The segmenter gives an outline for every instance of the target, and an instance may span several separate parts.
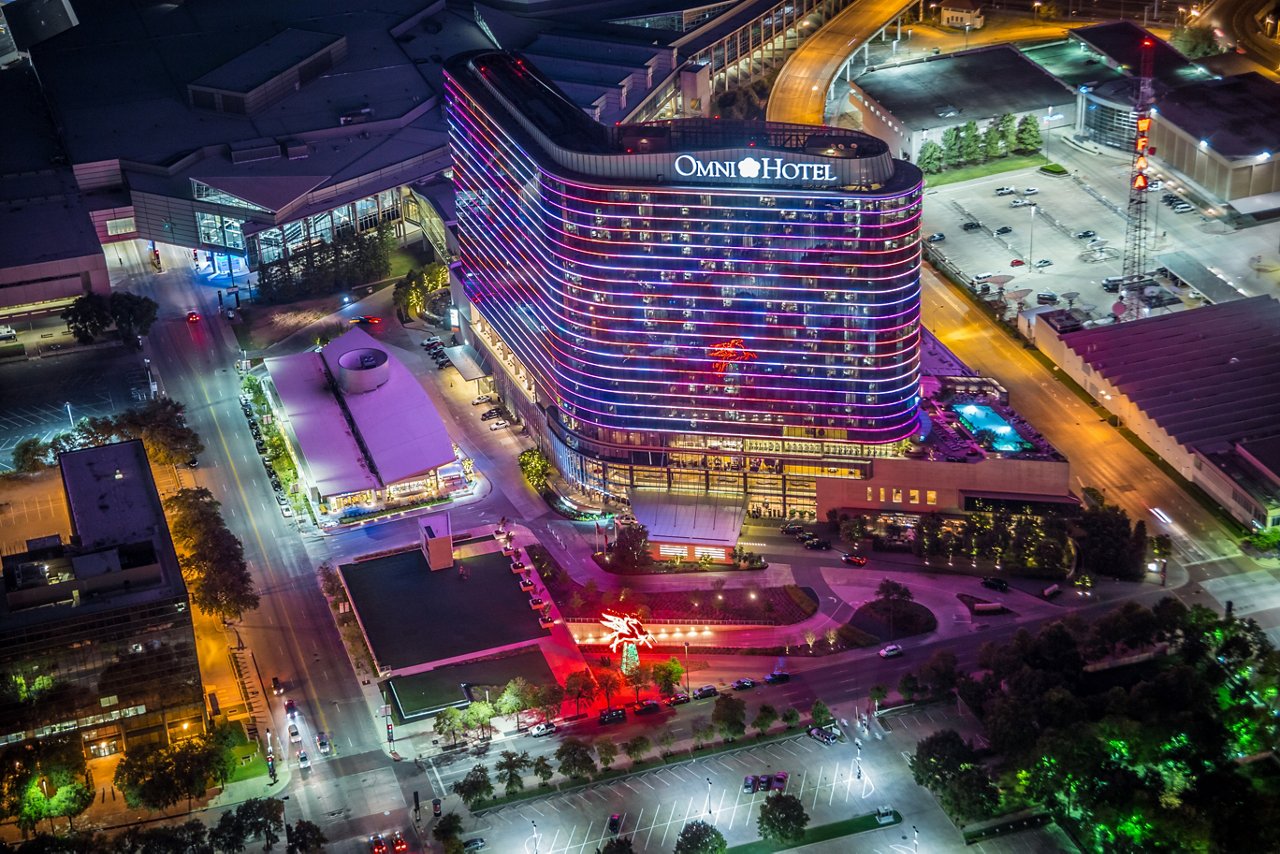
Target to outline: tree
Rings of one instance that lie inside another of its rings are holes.
[[[462,780],[455,781],[450,790],[461,797],[469,808],[480,801],[491,798],[493,794],[493,788],[488,769],[484,763],[477,763]]]
[[[715,729],[710,719],[706,717],[697,717],[691,723],[691,735],[696,748],[701,748],[712,736]]]
[[[438,841],[446,843],[450,840],[455,840],[459,838],[463,829],[463,823],[461,817],[451,811],[442,815],[432,829],[432,835]]]
[[[984,819],[991,816],[999,802],[999,793],[985,768],[979,765],[970,765],[961,770],[955,777],[947,782],[939,794],[939,799],[945,811],[961,821],[972,821]]]
[[[776,709],[767,703],[760,706],[757,714],[751,725],[757,730],[759,737],[763,737],[768,730],[778,719],[779,715]]]
[[[539,779],[544,786],[549,783],[550,779],[554,776],[554,769],[549,760],[546,756],[539,756],[532,763],[532,771]]]
[[[638,735],[623,743],[622,748],[633,764],[638,764],[642,757],[652,749],[652,741],[646,736],[642,735]]]
[[[545,720],[551,721],[560,715],[566,691],[557,683],[553,682],[535,689],[536,705]]]
[[[746,730],[746,706],[745,701],[729,694],[720,694],[714,704],[711,721],[720,731],[725,740],[732,741],[742,736]]]
[[[913,595],[907,586],[888,578],[884,578],[878,586],[876,595],[879,600],[891,603],[901,601],[913,601]]]
[[[299,819],[290,826],[287,837],[290,841],[287,850],[301,854],[311,854],[322,851],[328,840],[319,826],[305,819]]]
[[[810,818],[797,797],[785,794],[772,794],[761,803],[757,824],[759,835],[766,840],[786,844],[796,844],[802,839]]]
[[[52,464],[49,458],[50,447],[38,437],[32,436],[21,439],[16,443],[12,452],[12,463],[16,471],[22,473],[33,473],[49,468]]]
[[[993,121],[987,127],[982,138],[982,153],[984,160],[988,161],[998,159],[1005,155],[1004,136],[1001,132],[999,126]]]
[[[192,600],[203,612],[229,620],[238,619],[244,611],[257,608],[259,598],[245,560],[242,544],[226,527],[218,511],[219,504],[206,488],[183,488],[165,500],[165,508],[169,515],[170,529],[176,544],[181,547],[180,564],[189,584]]]
[[[983,158],[983,149],[981,136],[975,121],[968,121],[961,130],[960,151],[960,157],[966,163],[980,163]]]
[[[494,704],[500,715],[509,715],[516,718],[516,727],[520,727],[520,713],[532,708],[538,701],[538,690],[522,676],[517,676],[508,683]]]
[[[605,842],[600,850],[602,854],[633,854],[634,851],[633,844],[630,837],[615,837]]]
[[[795,728],[800,719],[800,713],[795,707],[788,707],[782,714],[781,718],[787,729]]]
[[[1024,115],[1018,122],[1016,134],[1015,148],[1018,152],[1026,154],[1036,153],[1041,149],[1043,142],[1036,115]]]
[[[221,851],[235,853],[244,850],[247,834],[243,820],[238,811],[232,810],[222,814],[215,826],[210,829],[208,838],[213,847]]]
[[[927,174],[936,174],[942,172],[944,165],[944,152],[942,146],[929,139],[922,144],[917,157],[917,164],[922,171]]]
[[[158,305],[154,300],[125,291],[111,293],[109,301],[109,311],[121,341],[129,348],[137,348],[139,337],[147,334],[157,317]]]
[[[462,714],[456,707],[449,706],[442,709],[436,714],[433,726],[434,734],[441,737],[448,737],[452,743],[456,744],[458,736],[465,730],[465,725]]]
[[[1222,49],[1218,42],[1212,25],[1203,26],[1178,26],[1172,32],[1169,42],[1173,47],[1189,59],[1196,59],[1220,53]]]
[[[127,805],[133,808],[141,807],[152,810],[163,810],[177,803],[183,795],[177,781],[170,771],[165,749],[159,745],[147,744],[128,750],[117,765],[113,782],[123,795]]]
[[[822,700],[815,700],[812,705],[811,710],[811,718],[814,726],[820,728],[825,727],[834,722],[835,719],[827,705]]]
[[[594,747],[602,768],[608,770],[613,762],[616,758],[619,751],[618,745],[611,738],[603,737],[595,741]]]
[[[596,774],[597,767],[589,746],[585,741],[575,738],[565,738],[555,752],[555,756],[559,763],[559,770],[562,775],[572,778],[583,778]]]
[[[546,457],[539,449],[532,448],[519,453],[518,462],[521,471],[526,480],[535,492],[541,493],[545,490],[548,479],[552,472],[551,464]]]
[[[700,820],[696,820],[686,824],[678,836],[674,850],[676,854],[725,854],[728,848],[727,842],[722,834],[715,826]]]
[[[126,410],[115,418],[114,425],[115,439],[140,439],[146,448],[148,456],[155,465],[180,465],[205,451],[198,434],[187,425],[184,404],[167,397],[158,397],[137,408]]]
[[[869,693],[869,697],[873,702],[877,711],[879,710],[879,704],[887,697],[888,691],[887,687],[881,684],[877,684],[872,686]]]
[[[959,679],[958,662],[954,653],[944,649],[938,649],[920,670],[919,675],[922,681],[929,686],[930,692],[933,696],[942,696],[951,694],[955,689]]]
[[[915,753],[909,763],[916,783],[934,791],[940,791],[945,784],[956,777],[960,772],[974,763],[976,754],[954,729],[945,729],[934,733],[918,742]]]
[[[490,722],[495,715],[495,710],[492,704],[483,700],[473,701],[466,709],[464,715],[467,725],[481,732],[482,737],[490,735]]]
[[[524,788],[523,774],[532,764],[527,751],[517,752],[509,750],[503,750],[495,766],[496,778],[505,788],[505,793],[509,795]]]
[[[580,715],[582,702],[591,703],[595,700],[598,687],[589,669],[583,669],[569,674],[565,680],[565,691],[568,697],[572,698],[575,703],[575,715]]]
[[[284,827],[283,815],[284,811],[283,801],[272,798],[264,799],[252,798],[241,803],[237,808],[237,817],[244,829],[246,838],[262,839],[264,843],[264,850],[270,850],[279,839]]]
[[[654,664],[651,669],[653,683],[661,695],[666,696],[674,694],[681,684],[685,671],[683,664],[673,655],[668,661]]]
[[[599,691],[605,695],[606,706],[612,706],[611,696],[622,687],[622,682],[618,673],[610,668],[597,668],[592,672]]]
[[[638,665],[623,673],[623,680],[627,686],[633,688],[635,692],[636,702],[639,702],[641,689],[648,686],[653,681],[653,673],[652,668],[642,665]]]
[[[97,293],[88,293],[79,297],[69,306],[61,312],[60,316],[80,343],[89,344],[111,324],[111,315],[107,298]]]
[[[941,144],[944,164],[949,168],[954,168],[962,162],[961,147],[961,132],[959,127],[953,126],[943,131]]]
[[[636,524],[619,527],[610,555],[612,562],[623,570],[637,570],[648,566],[652,560],[649,551],[649,542],[646,527]]]
[[[918,695],[922,694],[923,690],[918,677],[913,673],[908,672],[903,675],[899,681],[898,690],[903,699],[909,703]]]
[[[998,129],[1002,140],[1002,151],[1006,154],[1016,148],[1017,136],[1017,121],[1014,115],[1010,113],[1005,113],[997,117],[994,122]]]
[[[669,727],[665,727],[659,734],[657,738],[657,742],[660,747],[663,756],[669,756],[671,747],[677,739],[674,730]]]

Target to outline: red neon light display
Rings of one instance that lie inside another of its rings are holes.
[[[708,347],[708,351],[711,358],[716,360],[712,365],[712,370],[717,373],[726,373],[729,363],[753,360],[758,358],[755,352],[747,349],[742,338],[734,338],[729,340],[713,344]]]
[[[601,615],[600,622],[605,628],[610,630],[609,634],[604,638],[604,642],[609,643],[611,652],[616,651],[618,644],[624,644],[644,645],[650,648],[654,647],[654,638],[644,627],[639,619],[634,614],[619,614],[605,610]]]

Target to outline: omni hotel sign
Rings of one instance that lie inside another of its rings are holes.
[[[688,154],[681,154],[674,161],[674,168],[677,175],[686,178],[697,178],[781,181],[811,183],[835,183],[839,178],[828,163],[789,162],[781,158],[757,157],[748,156],[736,161],[705,161]]]

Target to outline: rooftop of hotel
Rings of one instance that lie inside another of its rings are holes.
[[[383,345],[363,330],[353,327],[316,353],[311,351],[266,359],[266,366],[296,438],[313,482],[324,497],[380,488],[418,476],[455,461],[453,446],[440,415],[417,378]],[[360,357],[367,355],[374,361],[385,380],[367,391],[343,390],[341,374],[365,369]]]

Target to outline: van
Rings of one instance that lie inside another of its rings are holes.
[[[602,724],[625,721],[626,719],[626,709],[619,709],[609,708],[602,711],[599,715],[599,723]]]
[[[0,341],[16,340],[17,334],[13,327],[5,325],[0,325]]]
[[[693,695],[694,699],[703,699],[719,695],[716,687],[712,685],[706,685],[694,690]]]
[[[985,272],[974,275],[972,281],[976,284],[986,282],[993,278],[997,274],[993,272]]]
[[[1037,293],[1036,298],[1038,305],[1054,305],[1059,302],[1059,298],[1057,294],[1050,291]]]

